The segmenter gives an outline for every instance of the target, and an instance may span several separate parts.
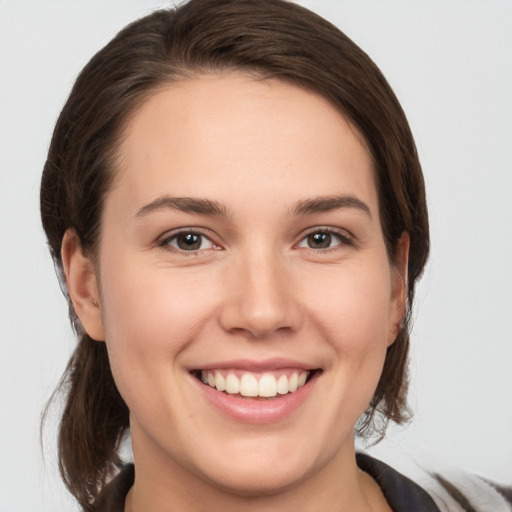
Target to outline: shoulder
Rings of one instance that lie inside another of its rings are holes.
[[[366,454],[358,453],[356,457],[359,468],[367,473],[376,481],[390,506],[394,512],[408,512],[412,511],[425,512],[440,512],[441,510],[428,492],[415,482],[383,462]]]
[[[441,474],[425,471],[414,481],[384,463],[368,455],[359,453],[357,457],[358,467],[372,476],[379,485],[394,512],[409,512],[413,510],[417,512],[512,512],[512,487],[501,486],[476,476],[461,472],[445,472]],[[126,495],[134,482],[134,469],[132,464],[127,464],[112,482],[104,488],[95,504],[95,510],[99,512],[123,512]]]
[[[422,469],[415,474],[414,481],[384,463],[365,454],[358,454],[357,459],[359,467],[370,474],[380,486],[390,505],[395,512],[414,510],[425,512],[435,511],[440,512],[512,512],[512,487],[500,486],[477,476],[460,471],[432,472]]]
[[[459,471],[452,471],[440,474],[437,473],[431,474],[431,482],[428,491],[436,501],[443,505],[442,510],[450,510],[468,512],[512,512],[512,487],[501,486],[480,477]],[[459,508],[454,508],[455,504]]]
[[[104,487],[97,498],[94,503],[94,512],[124,512],[126,495],[132,486],[134,481],[134,468],[133,464],[126,464],[121,469],[118,475],[108,484]]]

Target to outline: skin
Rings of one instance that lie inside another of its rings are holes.
[[[241,74],[211,74],[166,86],[151,95],[129,120],[120,150],[116,180],[105,201],[99,250],[93,261],[84,255],[72,230],[64,238],[62,255],[73,304],[88,334],[96,340],[106,341],[115,381],[129,408],[136,477],[125,508],[131,511],[321,511],[390,510],[375,481],[357,469],[354,454],[354,425],[367,406],[378,383],[387,348],[394,340],[404,311],[408,237],[403,234],[391,262],[382,235],[372,161],[360,135],[325,98],[277,80],[256,80]],[[274,422],[250,425],[223,414],[202,395],[200,385],[189,369],[231,359],[265,360],[280,356],[320,369],[306,400],[290,414]],[[181,211],[170,207],[146,207],[165,196],[207,199],[221,205],[223,215]],[[347,205],[320,211],[296,211],[300,202],[334,196],[355,198],[367,207]],[[181,250],[174,236],[178,230],[205,235],[200,251]],[[329,247],[312,247],[310,234],[332,231]]]

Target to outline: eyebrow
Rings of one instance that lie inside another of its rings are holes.
[[[323,196],[309,199],[297,202],[292,211],[294,215],[301,215],[319,213],[345,208],[354,208],[363,212],[372,218],[370,207],[362,201],[356,197],[351,195],[335,195],[331,196]]]
[[[163,196],[145,205],[138,210],[136,217],[142,217],[154,212],[171,209],[181,211],[187,213],[194,213],[211,216],[219,216],[228,217],[228,212],[226,208],[223,204],[213,200],[197,198],[181,197]],[[331,196],[322,196],[300,201],[298,201],[292,209],[292,214],[296,216],[326,212],[344,208],[354,208],[359,210],[372,217],[370,209],[364,202],[353,196],[349,195],[335,195]]]
[[[216,201],[205,199],[185,197],[179,197],[163,196],[147,204],[139,209],[135,217],[142,217],[148,214],[159,211],[171,209],[189,213],[194,213],[212,216],[227,216],[227,211],[224,205]]]

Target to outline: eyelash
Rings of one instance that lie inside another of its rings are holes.
[[[301,248],[307,248],[314,251],[318,253],[324,253],[332,250],[336,250],[340,246],[354,246],[355,244],[353,239],[346,231],[333,228],[329,227],[315,227],[308,232],[302,237],[297,246]],[[300,245],[304,242],[308,243],[307,242],[308,237],[319,234],[327,235],[336,237],[340,242],[332,246],[322,248],[304,247]]]
[[[220,248],[211,239],[211,238],[197,230],[191,229],[183,229],[168,236],[167,236],[158,242],[158,246],[165,250],[174,252],[188,256],[196,255],[202,251]],[[171,245],[173,241],[177,243],[180,236],[185,236],[187,235],[196,236],[201,240],[201,244],[199,248],[190,250]],[[211,247],[205,248],[201,248],[207,240],[211,245]]]
[[[206,235],[197,230],[189,229],[183,229],[164,238],[158,242],[158,246],[165,250],[174,252],[188,256],[196,255],[203,251],[214,249],[220,249],[221,247],[217,245]],[[316,227],[305,233],[296,245],[296,247],[309,249],[319,253],[323,253],[335,250],[340,246],[354,246],[354,241],[351,236],[340,230],[328,227]],[[338,238],[339,242],[334,245],[323,248],[318,248],[302,246],[301,243],[307,243],[308,237],[320,234]],[[172,245],[172,241],[177,243],[178,237],[188,235],[199,237],[201,241],[200,248],[188,250]],[[207,240],[211,246],[206,248],[202,247]]]

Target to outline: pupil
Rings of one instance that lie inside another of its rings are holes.
[[[193,234],[188,234],[180,235],[177,240],[177,244],[180,249],[187,250],[198,250],[201,246],[201,240],[200,235]]]
[[[331,235],[328,233],[316,233],[309,236],[309,243],[310,247],[315,248],[328,248],[331,244]]]

